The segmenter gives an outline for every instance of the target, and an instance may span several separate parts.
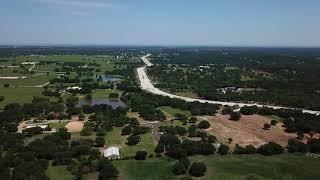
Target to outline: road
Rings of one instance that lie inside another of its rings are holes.
[[[192,98],[180,96],[168,93],[161,90],[153,86],[153,85],[148,77],[146,73],[146,68],[151,66],[153,65],[148,59],[148,57],[152,54],[148,54],[140,58],[145,62],[145,66],[137,68],[137,71],[138,77],[140,81],[140,87],[144,90],[151,93],[158,95],[165,96],[172,98],[174,98],[184,100],[188,102],[195,102],[197,101],[201,103],[217,104],[233,106],[236,105],[240,107],[247,106],[253,106],[255,105],[259,107],[268,107],[276,109],[282,109],[280,108],[287,109],[294,109],[294,108],[278,106],[268,105],[263,105],[256,103],[247,103],[227,102],[215,101],[199,99]],[[320,115],[320,111],[315,111],[303,109],[302,112],[307,113]]]

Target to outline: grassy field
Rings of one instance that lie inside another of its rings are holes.
[[[103,98],[108,98],[109,96],[109,94],[114,93],[121,93],[120,91],[116,90],[110,90],[100,89],[96,89],[92,95],[93,100],[94,99]]]
[[[172,115],[170,116],[175,116],[173,115],[180,113],[178,114],[183,114],[187,116],[188,117],[192,116],[191,115],[191,112],[186,110],[182,110],[177,108],[173,108],[169,106],[163,106],[159,108],[161,110],[165,113]]]
[[[112,131],[108,132],[107,133],[105,141],[107,146],[113,146],[122,147],[125,143],[125,139],[122,135],[121,137],[121,132],[122,128],[118,127],[114,127]]]
[[[199,179],[208,180],[216,179],[219,180],[244,180],[248,174],[254,174],[264,180],[273,180],[277,179],[286,180],[302,180],[306,179],[311,180],[316,180],[320,176],[320,172],[318,169],[320,162],[318,159],[312,159],[302,155],[283,154],[283,155],[268,157],[257,155],[234,155],[222,156],[218,155],[206,156],[196,156],[191,158],[192,162],[201,161],[205,163],[208,169],[206,175]],[[126,160],[128,161],[114,161],[115,165],[119,168],[123,179],[137,180],[148,179],[158,180],[165,179],[178,179],[184,176],[174,176],[171,172],[171,167],[175,162],[171,160],[159,159],[149,159],[145,161]]]
[[[107,133],[106,138],[106,143],[108,147],[114,146],[119,147],[120,147],[120,150],[121,156],[129,156],[136,155],[134,154],[138,151],[146,151],[149,153],[153,153],[156,145],[154,138],[151,132],[147,133],[143,135],[140,135],[141,139],[141,142],[134,146],[127,146],[125,143],[127,142],[126,138],[128,137],[124,136],[121,136],[121,132],[122,128],[114,128],[113,131]]]
[[[49,166],[46,172],[46,173],[50,178],[50,180],[74,180],[74,176],[67,170],[66,171],[67,166]]]
[[[48,75],[50,76],[44,75],[35,75],[33,76],[29,75],[28,77],[24,79],[10,80],[0,80],[0,86],[3,86],[3,84],[9,84],[11,86],[39,86],[44,84],[48,82],[53,78],[57,76],[55,75]]]
[[[42,96],[41,91],[42,93],[42,89],[40,88],[6,88],[0,87],[0,95],[5,97],[4,101],[0,102],[0,108],[3,108],[6,104],[15,102],[20,103],[27,103],[32,101],[34,95],[35,96]]]
[[[62,122],[50,123],[49,126],[56,129],[64,128],[68,123],[68,121],[60,121]]]
[[[143,135],[140,135],[141,139],[141,142],[134,146],[127,146],[127,145],[121,150],[122,154],[126,156],[130,156],[135,155],[137,151],[144,151],[148,152],[148,154],[152,153],[155,154],[154,152],[155,146],[156,148],[156,143],[154,138],[151,132],[148,133]]]
[[[120,173],[120,179],[129,180],[166,180],[177,179],[170,170],[171,167],[174,163],[174,161],[169,161],[162,159],[149,159],[145,161],[128,160],[124,161],[115,161],[113,162],[115,166],[119,169]]]

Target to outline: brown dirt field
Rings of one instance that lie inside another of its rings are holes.
[[[79,132],[83,129],[84,123],[85,122],[79,121],[73,121],[75,122],[70,122],[64,127],[68,129],[68,132]]]
[[[259,146],[272,141],[277,143],[285,147],[289,139],[297,137],[295,133],[286,133],[284,130],[283,124],[279,122],[276,126],[271,126],[270,130],[266,130],[262,129],[265,122],[266,123],[270,123],[271,119],[267,117],[256,115],[247,116],[243,115],[239,121],[235,121],[229,120],[229,115],[224,115],[218,114],[214,116],[207,117],[212,127],[205,131],[211,134],[215,135],[218,139],[220,141],[227,144],[228,138],[232,138],[233,142],[231,143],[231,147],[234,147],[236,143],[242,146],[251,144],[255,146]]]

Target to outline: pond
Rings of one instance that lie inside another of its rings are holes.
[[[91,105],[91,106],[95,105],[99,105],[104,104],[112,106],[114,109],[120,107],[125,107],[124,101],[123,103],[121,100],[113,99],[94,99],[90,100],[86,99],[80,99],[78,103],[78,106],[87,105]]]
[[[105,82],[111,81],[110,82],[122,80],[122,77],[121,76],[113,75],[101,75],[102,80]]]

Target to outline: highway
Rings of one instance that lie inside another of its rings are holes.
[[[137,68],[137,71],[138,77],[140,81],[140,87],[144,90],[151,93],[158,95],[167,96],[167,97],[179,99],[184,100],[188,102],[195,102],[197,101],[201,103],[217,104],[226,105],[232,106],[237,105],[240,107],[247,106],[253,106],[255,105],[259,107],[268,107],[276,109],[282,109],[280,108],[287,109],[294,109],[294,108],[278,106],[268,105],[264,105],[256,103],[247,103],[227,102],[215,101],[199,99],[192,98],[180,96],[168,93],[161,90],[153,86],[153,85],[148,77],[146,73],[146,68],[152,66],[153,64],[149,61],[148,57],[152,56],[150,55],[152,54],[148,54],[140,58],[145,62],[145,66]],[[320,115],[320,111],[315,111],[303,109],[302,112],[307,113]]]

